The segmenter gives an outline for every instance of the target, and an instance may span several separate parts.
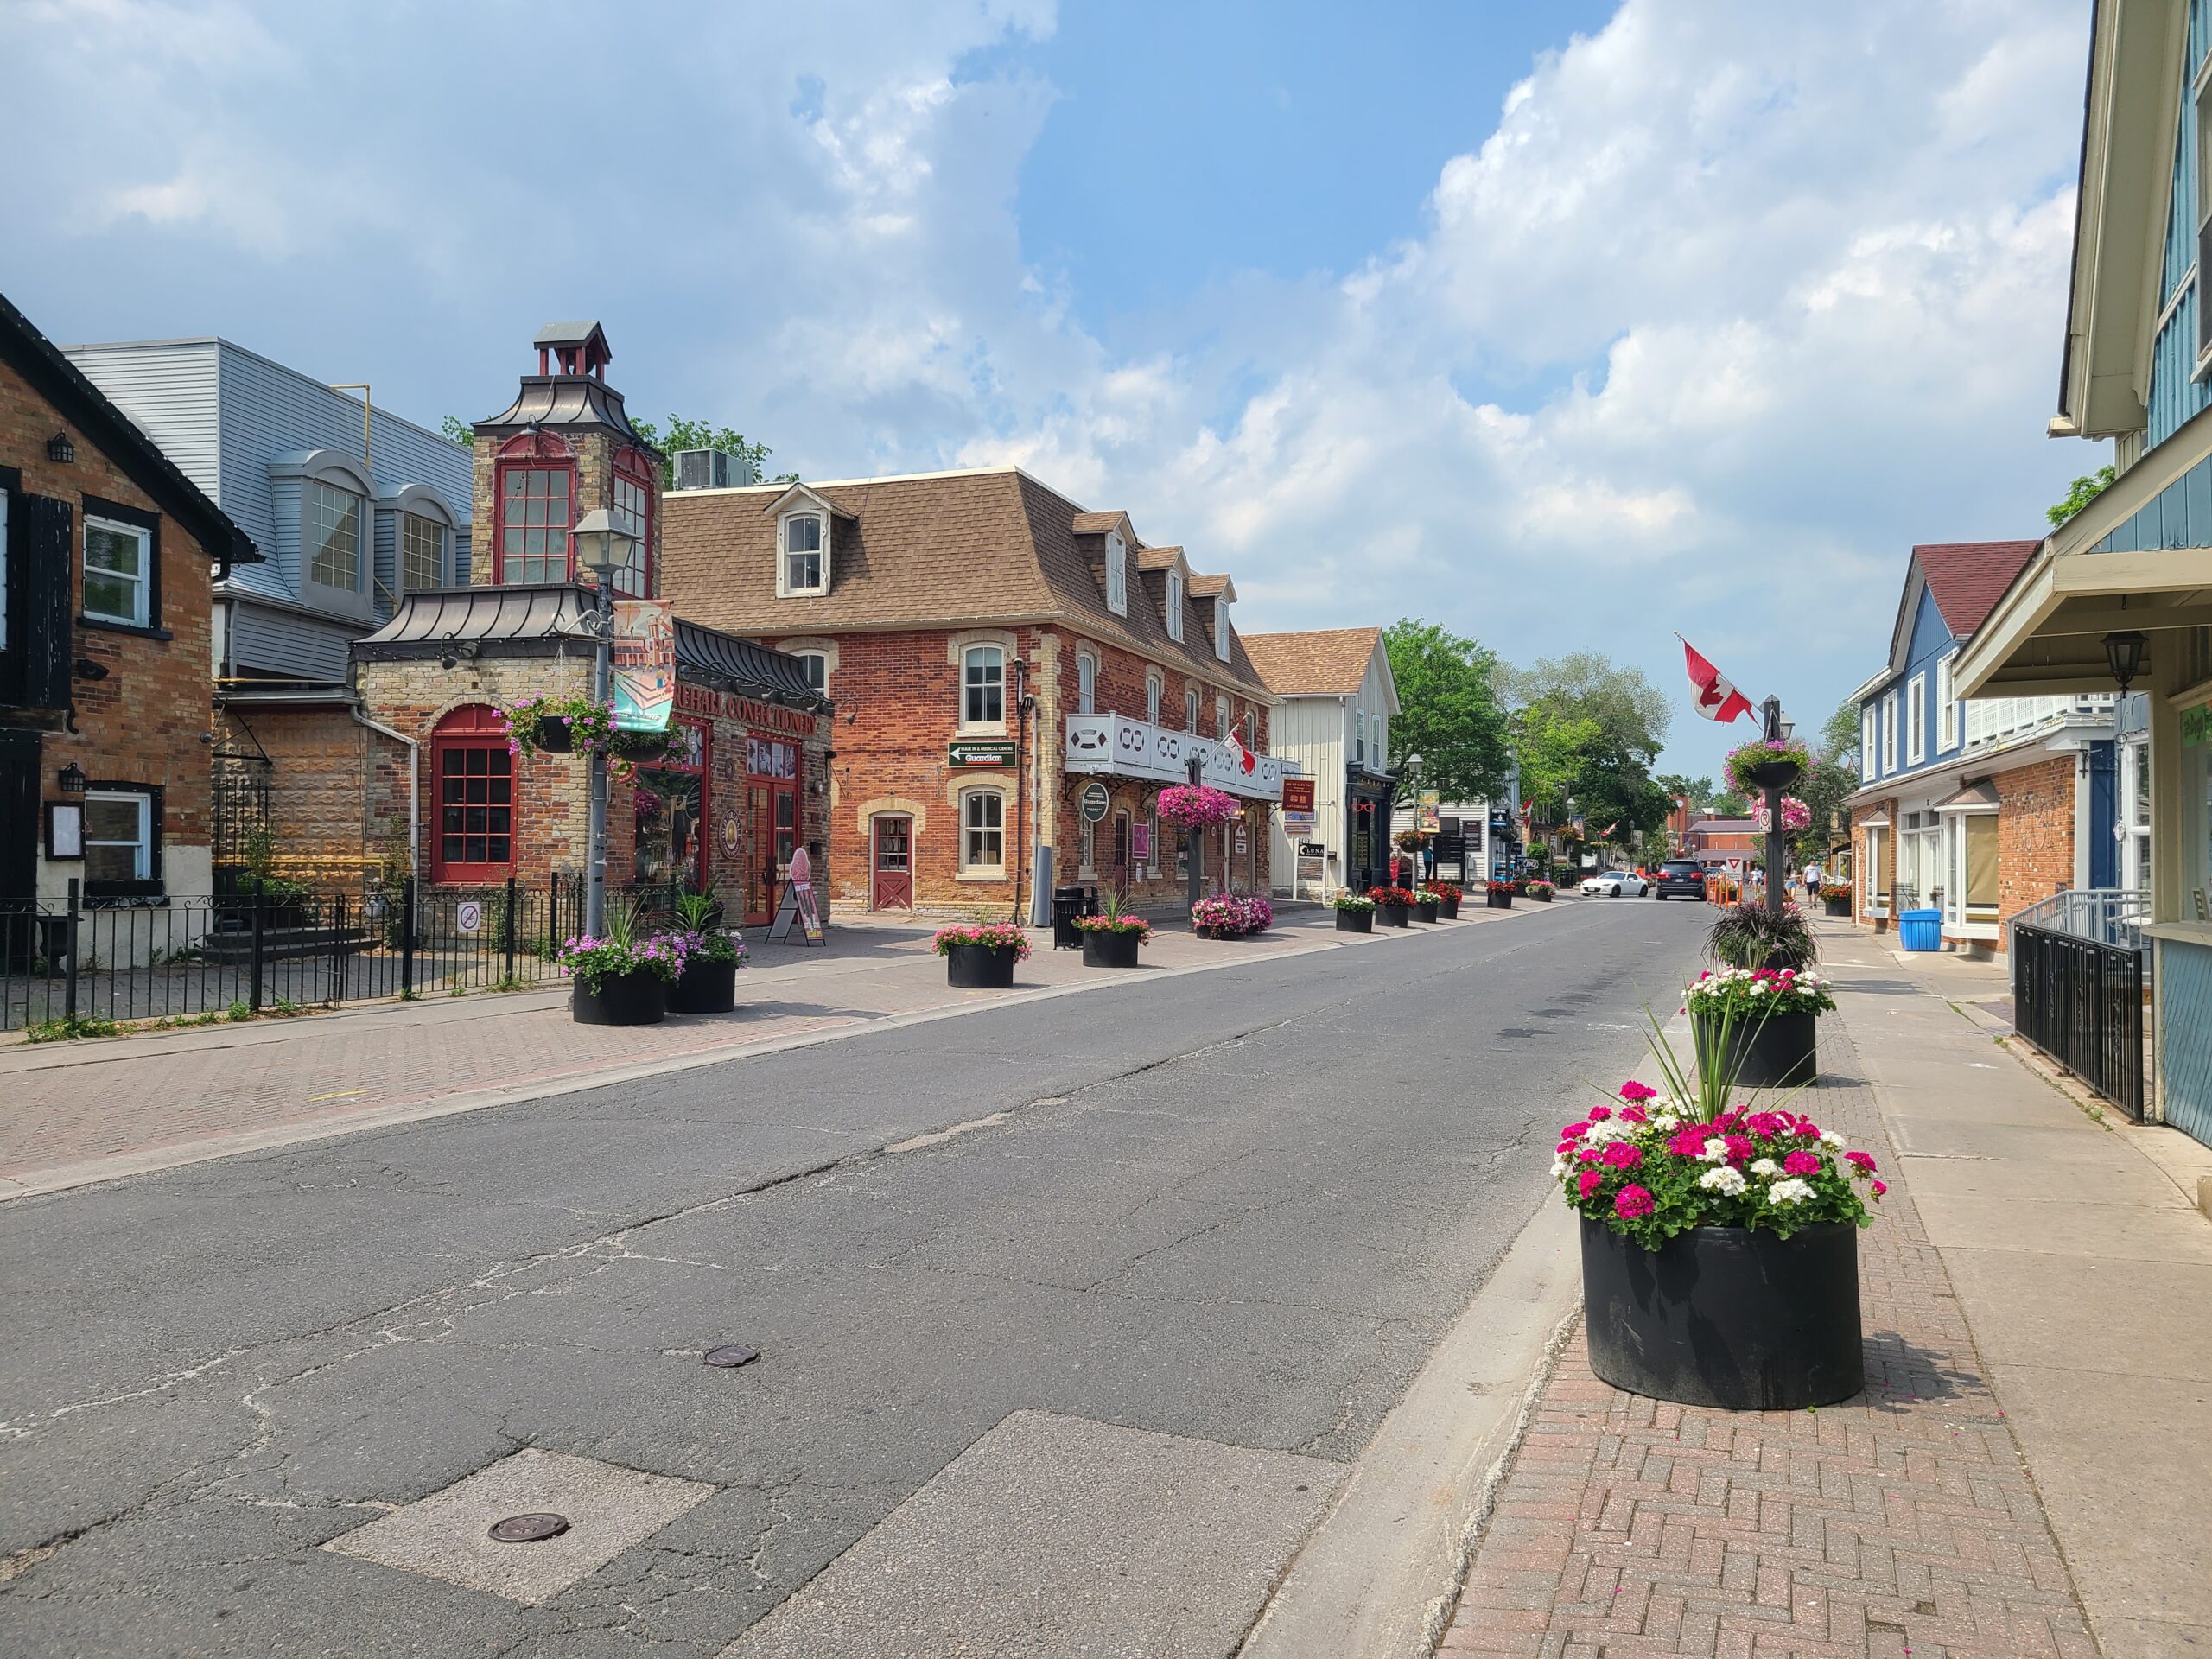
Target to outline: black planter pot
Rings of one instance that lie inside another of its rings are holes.
[[[1537,903],[1552,903],[1554,894],[1548,891],[1535,891],[1527,895]]]
[[[950,946],[946,954],[949,986],[957,988],[989,989],[1011,988],[1016,956],[1015,947],[957,944]]]
[[[548,717],[541,721],[535,746],[543,753],[565,754],[572,752],[573,735],[569,721],[566,717]]]
[[[623,975],[602,976],[596,991],[588,990],[580,979],[571,986],[571,1016],[576,1023],[607,1026],[636,1026],[662,1023],[666,1011],[668,983],[651,970],[639,970]]]
[[[1455,920],[1459,918],[1461,899],[1455,898],[1445,899],[1440,906],[1440,914],[1444,919]]]
[[[1408,925],[1408,906],[1378,903],[1375,917],[1381,925],[1394,928],[1403,928]]]
[[[1817,1077],[1816,1027],[1819,1015],[1808,1013],[1767,1015],[1762,1021],[1754,1016],[1739,1016],[1731,1032],[1727,1053],[1720,1063],[1732,1075],[1733,1085],[1747,1088],[1788,1087],[1814,1082]],[[1694,1015],[1700,1052],[1711,1039],[1712,1022],[1704,1017]]]
[[[1375,912],[1371,911],[1357,912],[1340,909],[1335,912],[1337,931],[1356,933],[1370,933],[1373,930]]]
[[[1848,918],[1852,912],[1851,900],[1847,898],[1839,899],[1827,899],[1822,901],[1826,916],[1833,918]]]
[[[1512,909],[1513,897],[1510,891],[1503,892],[1491,892],[1486,893],[1486,906],[1491,909],[1507,910]]]
[[[1424,924],[1433,924],[1439,920],[1440,906],[1434,900],[1419,903],[1414,906],[1414,919]]]
[[[689,963],[668,993],[665,1004],[669,1012],[688,1014],[717,1014],[733,1011],[735,1004],[735,984],[739,965],[737,962],[717,963],[696,961]]]
[[[1847,1400],[1864,1389],[1864,1365],[1856,1258],[1857,1228],[1844,1223],[1817,1224],[1783,1239],[1768,1230],[1720,1227],[1695,1227],[1650,1251],[1586,1217],[1580,1222],[1587,1340],[1592,1370],[1600,1379],[1628,1392],[1688,1404],[1738,1410],[1794,1410]]]
[[[1120,969],[1134,969],[1138,966],[1141,936],[1133,931],[1116,932],[1083,929],[1082,959],[1085,966]]]
[[[1749,766],[1746,770],[1753,782],[1762,789],[1771,788],[1786,790],[1799,781],[1802,769],[1795,760],[1770,760]]]

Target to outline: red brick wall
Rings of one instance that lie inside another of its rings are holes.
[[[209,745],[202,740],[212,726],[211,597],[213,569],[206,551],[165,513],[159,530],[160,625],[168,639],[80,625],[74,629],[72,655],[107,669],[105,679],[73,678],[77,732],[51,734],[43,740],[41,770],[46,799],[61,799],[54,774],[73,760],[92,779],[161,786],[163,791],[162,852],[171,890],[181,893],[204,881],[204,850],[209,843],[211,806]],[[68,501],[73,519],[73,613],[81,611],[83,498],[88,494],[147,512],[160,511],[156,503],[79,430],[4,364],[0,364],[0,465],[20,469],[24,493]],[[67,433],[76,445],[73,462],[49,461],[45,444],[57,432]],[[175,855],[198,850],[202,857],[178,868]],[[39,834],[38,826],[9,826],[6,832]]]
[[[390,857],[404,865],[407,839],[408,753],[404,746],[355,721],[345,709],[248,709],[218,712],[216,766],[245,784],[266,780],[277,872],[327,891],[353,891]],[[219,849],[226,863],[238,861],[239,847]],[[239,756],[265,756],[272,764],[265,768]]]
[[[1878,931],[1888,930],[1894,923],[1894,898],[1891,916],[1879,918],[1866,912],[1869,833],[1863,820],[1877,816],[1887,819],[1891,827],[1882,832],[1883,849],[1877,890],[1892,891],[1896,865],[1896,833],[1901,817],[1897,799],[1893,798],[1872,802],[1853,809],[1853,919]]]
[[[2069,753],[1999,773],[1992,779],[2002,803],[1999,815],[2000,918],[2008,918],[2030,904],[2073,885],[2075,868],[2075,810],[2076,760]]]

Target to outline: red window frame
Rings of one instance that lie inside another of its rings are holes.
[[[519,433],[503,444],[495,460],[493,504],[493,582],[499,584],[524,580],[519,575],[510,577],[507,568],[507,508],[509,476],[518,473],[563,473],[566,474],[568,511],[567,528],[572,528],[577,518],[578,474],[575,453],[567,442],[554,433]],[[564,572],[559,580],[575,581],[574,543],[566,537]]]
[[[613,591],[620,597],[637,599],[653,597],[657,592],[654,539],[654,475],[652,463],[640,451],[626,448],[616,454],[613,468],[615,479],[634,485],[639,490],[642,501],[642,543],[639,568],[643,587],[634,592],[618,573]]]
[[[514,869],[518,777],[505,722],[494,708],[471,703],[452,710],[440,721],[431,737],[430,836],[432,879],[438,883],[477,883],[503,880]],[[448,857],[448,810],[464,815],[451,837],[461,844],[461,857]],[[470,830],[466,814],[474,808],[486,813],[481,830]],[[506,855],[503,860],[490,855],[504,842]],[[474,860],[466,855],[474,849],[486,855]],[[472,840],[485,843],[472,849]],[[448,756],[459,764],[449,768]]]

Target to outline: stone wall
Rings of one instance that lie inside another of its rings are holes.
[[[403,872],[407,861],[410,752],[405,746],[356,721],[346,709],[245,708],[217,711],[215,771],[243,791],[265,780],[276,873],[327,892],[354,892],[390,867]],[[229,844],[219,849],[226,868],[240,862],[243,847]]]

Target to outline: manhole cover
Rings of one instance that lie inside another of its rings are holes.
[[[544,1512],[522,1514],[505,1517],[493,1523],[489,1529],[489,1535],[495,1541],[504,1542],[533,1542],[556,1537],[568,1531],[570,1524],[566,1517],[557,1514]]]
[[[704,1356],[704,1363],[708,1365],[721,1368],[738,1368],[755,1360],[760,1357],[758,1350],[741,1344],[728,1344],[708,1351]]]

